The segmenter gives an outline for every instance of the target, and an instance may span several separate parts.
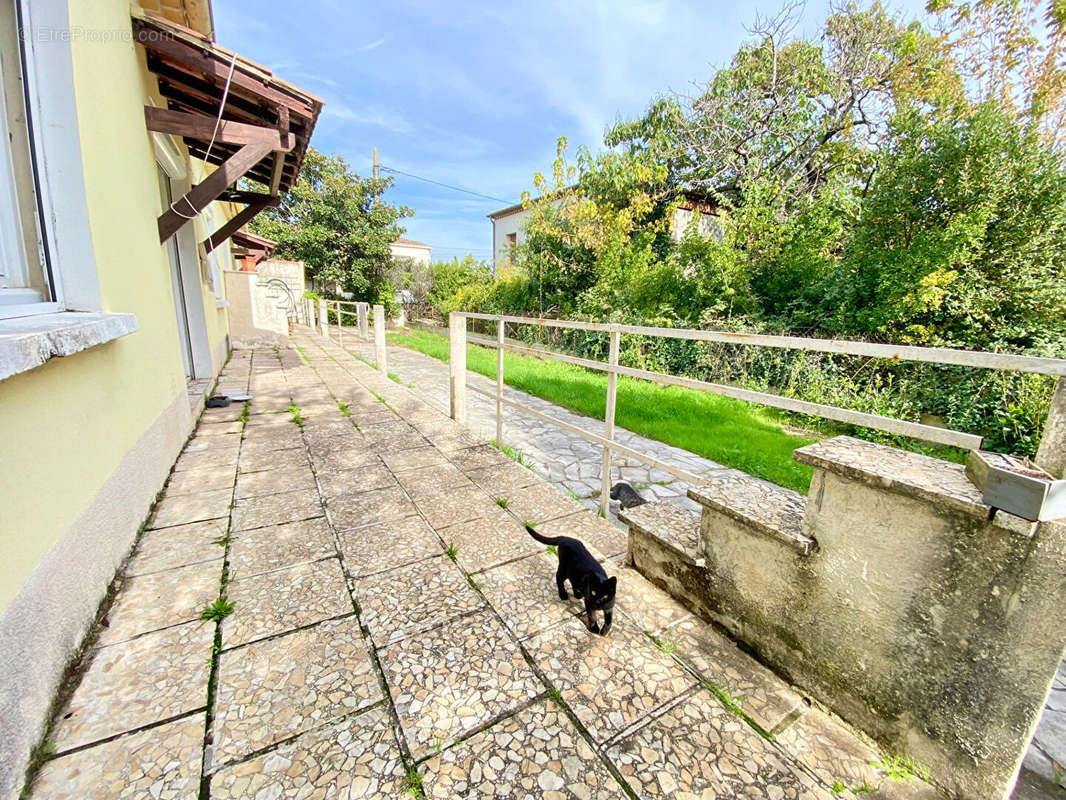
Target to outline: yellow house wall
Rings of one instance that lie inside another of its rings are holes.
[[[72,55],[89,219],[103,311],[136,313],[138,332],[0,382],[0,440],[3,444],[0,478],[0,612],[8,606],[48,550],[81,517],[127,453],[186,389],[166,252],[159,243],[156,226],[159,203],[155,157],[142,112],[147,97],[155,95],[155,79],[146,71],[143,51],[118,37],[105,41],[74,40]],[[88,29],[130,30],[129,4],[125,0],[70,0],[70,24]],[[225,309],[217,309],[213,290],[204,286],[203,300],[212,352],[223,358],[228,324]]]

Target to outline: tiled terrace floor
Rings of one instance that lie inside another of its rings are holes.
[[[300,336],[297,349],[238,351],[223,371],[222,386],[248,387],[254,397],[246,423],[240,407],[206,411],[139,542],[80,679],[50,733],[56,751],[36,776],[33,798],[387,798],[423,794],[436,798],[831,798],[835,789],[881,787],[879,795],[916,797],[928,787],[885,780],[870,746],[622,564],[625,534],[459,428],[410,392],[319,337]],[[553,583],[554,558],[525,534],[520,520],[550,521],[556,531],[574,525],[620,579],[614,630],[606,639],[586,632],[575,604],[558,600]],[[199,620],[202,609],[222,594],[234,607],[221,623]]]

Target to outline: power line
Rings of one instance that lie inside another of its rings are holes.
[[[451,185],[403,171],[383,165],[379,165],[381,170],[395,174],[401,175],[463,193],[498,202],[510,205],[512,201],[484,194],[460,187]]]

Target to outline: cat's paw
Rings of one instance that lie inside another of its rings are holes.
[[[589,631],[594,634],[601,634],[600,626],[596,623],[591,623],[588,627]]]
[[[568,601],[569,599],[569,595],[564,591],[560,591],[559,594],[559,598],[564,601]]]
[[[597,632],[602,636],[607,636],[609,631],[611,627],[611,623],[607,621]]]

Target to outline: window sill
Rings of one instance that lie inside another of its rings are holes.
[[[53,357],[64,357],[122,337],[138,330],[136,318],[132,313],[62,312],[34,316],[0,320],[0,380],[41,366]]]

